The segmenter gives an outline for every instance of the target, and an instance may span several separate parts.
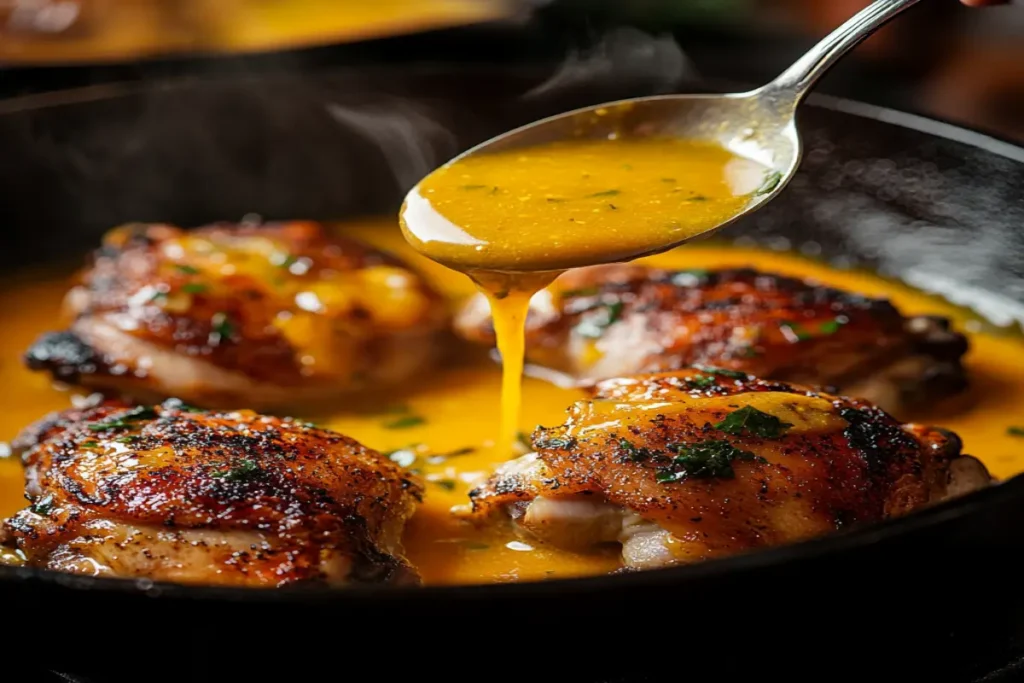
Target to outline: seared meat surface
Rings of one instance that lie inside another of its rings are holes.
[[[527,362],[584,383],[638,373],[668,371],[703,364],[739,370],[761,377],[825,387],[868,400],[897,415],[914,404],[959,392],[967,386],[961,359],[967,348],[966,337],[951,330],[948,320],[928,316],[904,317],[888,301],[868,298],[806,281],[746,268],[705,271],[670,271],[635,265],[614,264],[570,271],[533,299],[526,330]],[[462,337],[484,344],[494,344],[494,332],[486,299],[476,296],[457,317],[456,328]]]
[[[758,380],[737,372],[704,369],[607,380],[595,385],[592,398],[574,404],[564,425],[534,432],[534,452],[503,465],[487,482],[472,491],[469,516],[481,523],[504,523],[510,516],[516,528],[533,539],[580,551],[611,542],[621,544],[624,564],[635,569],[685,563],[822,535],[845,527],[889,519],[989,484],[990,476],[979,460],[961,454],[961,443],[956,434],[929,426],[904,425],[868,402],[837,397],[786,383]]]
[[[418,582],[417,576],[402,557],[401,533],[422,495],[422,485],[385,457],[347,437],[303,423],[256,414],[247,410],[221,413],[197,411],[172,398],[161,405],[136,407],[110,402],[55,414],[26,429],[13,445],[26,467],[26,493],[31,505],[3,523],[0,542],[23,553],[28,565],[81,574],[147,578],[162,581],[271,587],[300,583]]]
[[[130,225],[111,231],[65,302],[71,325],[64,331],[43,335],[25,355],[30,368],[50,372],[57,380],[153,402],[172,395],[205,408],[244,405],[257,410],[298,406],[376,386],[397,384],[429,368],[438,357],[448,317],[443,300],[420,276],[392,258],[356,241],[334,237],[314,222],[257,225],[215,225],[190,232],[164,225]]]

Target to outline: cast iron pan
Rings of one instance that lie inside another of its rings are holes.
[[[19,620],[6,622],[5,659],[108,680],[330,680],[438,676],[454,679],[610,680],[631,673],[642,680],[750,676],[841,680],[865,676],[935,681],[972,679],[1003,666],[1024,651],[1024,594],[1018,557],[1024,546],[1024,478],[1014,478],[994,488],[892,523],[787,547],[682,568],[545,583],[392,589],[246,591],[76,577],[18,569],[0,569],[0,606]],[[536,89],[551,73],[519,69],[392,68],[213,83],[191,81],[133,92],[88,92],[51,100],[0,103],[0,223],[3,227],[0,263],[5,269],[78,257],[111,225],[130,220],[163,220],[188,225],[258,213],[268,218],[340,218],[395,210],[405,190],[425,172],[467,146],[519,123],[583,104],[679,87],[655,75],[624,79],[615,74]],[[847,266],[869,266],[954,295],[998,322],[1018,324],[1024,295],[1024,204],[1024,150],[956,128],[848,102],[818,101],[800,114],[808,152],[800,174],[781,198],[729,232],[727,237],[802,251]],[[996,392],[1000,378],[978,378]]]

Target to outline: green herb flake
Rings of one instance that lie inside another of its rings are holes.
[[[214,473],[212,476],[223,479],[226,481],[245,481],[253,478],[261,472],[256,462],[250,459],[241,459],[239,463],[230,469]]]
[[[451,479],[440,479],[436,480],[432,480],[434,484],[448,491],[453,491],[456,487],[456,482]]]
[[[298,262],[299,258],[293,254],[285,252],[277,252],[271,256],[271,264],[278,267],[286,270]]]
[[[131,444],[136,442],[141,438],[137,436],[131,435],[130,436],[120,437],[114,440],[118,443],[127,444]]]
[[[797,342],[809,340],[812,336],[803,326],[798,323],[791,321],[780,321],[779,328],[785,332],[788,339],[792,342]]]
[[[460,189],[468,191],[483,189],[487,187],[487,185],[481,184],[469,184],[465,185],[462,185]]]
[[[97,441],[93,440],[83,442],[80,447],[89,449],[93,448],[97,448],[101,445]]]
[[[844,317],[837,317],[835,319],[821,323],[818,329],[822,335],[832,335],[839,331],[841,327],[850,321]]]
[[[197,275],[200,271],[196,268],[192,266],[185,264],[176,264],[176,269],[180,272],[184,274],[191,275]]]
[[[717,478],[730,479],[735,477],[733,462],[737,460],[764,463],[768,462],[748,451],[739,449],[727,441],[714,440],[691,444],[671,444],[667,447],[676,453],[671,466],[659,469],[656,476],[659,483],[679,482],[691,478]]]
[[[472,447],[463,447],[445,453],[439,454],[433,457],[447,458],[458,457],[474,453],[476,449]]]
[[[617,210],[617,207],[613,204],[609,204],[608,206],[610,210]]]
[[[130,428],[134,426],[137,421],[152,419],[159,417],[155,410],[149,407],[141,406],[130,410],[120,417],[98,423],[88,425],[89,430],[95,432],[101,432],[113,430]]]
[[[163,291],[156,291],[148,300],[149,304],[155,302],[162,300],[166,300],[168,296],[167,292]]]
[[[1007,434],[1013,436],[1024,437],[1024,427],[1018,426],[1011,426],[1007,428]]]
[[[698,202],[703,202],[708,200],[707,196],[697,194],[687,198],[687,201]]]
[[[187,283],[180,288],[182,292],[190,294],[199,294],[207,292],[210,288],[206,285],[201,283]]]
[[[726,418],[714,425],[715,428],[730,434],[738,436],[745,433],[750,435],[768,439],[772,439],[780,437],[786,429],[793,426],[773,415],[766,413],[751,406],[746,406],[730,413]]]
[[[685,382],[689,389],[705,389],[716,385],[716,381],[714,377],[705,375],[699,375],[686,379]]]
[[[595,308],[593,312],[574,327],[576,333],[586,338],[596,339],[601,337],[605,330],[621,318],[624,306],[621,300],[603,304]]]
[[[48,515],[53,509],[55,507],[53,494],[48,494],[36,501],[31,505],[30,510],[35,514],[43,516]]]
[[[755,196],[758,196],[770,193],[779,185],[782,179],[782,173],[778,171],[773,171],[768,173],[759,189],[755,192]]]
[[[212,333],[210,341],[211,345],[217,345],[231,338],[236,332],[235,326],[226,312],[219,312],[214,314],[211,319]]]
[[[616,196],[622,193],[616,189],[610,189],[604,191],[593,193],[585,196],[585,198],[592,198],[607,197]]]
[[[746,379],[748,375],[745,372],[711,366],[705,365],[699,365],[694,367],[707,374],[729,378],[740,379]]]
[[[621,438],[618,441],[619,449],[628,460],[635,462],[642,462],[651,458],[654,454],[647,448],[643,447],[638,447],[627,439]]]
[[[546,201],[550,203],[561,203],[566,201],[565,198],[557,197],[548,197],[547,196]]]
[[[405,429],[415,427],[426,423],[426,421],[423,417],[416,415],[405,415],[394,420],[384,423],[382,426],[387,429]]]

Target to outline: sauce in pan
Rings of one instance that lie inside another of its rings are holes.
[[[495,446],[501,418],[493,407],[502,376],[484,349],[460,346],[449,365],[387,396],[361,398],[357,407],[338,405],[318,415],[299,416],[343,432],[422,472],[428,483],[426,501],[405,531],[408,556],[429,584],[507,581],[604,573],[619,567],[618,549],[605,554],[572,554],[545,547],[534,547],[501,528],[475,530],[448,513],[452,506],[464,504],[470,483],[510,457],[506,446]],[[958,328],[967,330],[972,345],[965,361],[973,385],[967,407],[955,412],[934,412],[908,416],[915,421],[937,423],[960,434],[967,452],[982,458],[995,477],[1003,478],[1024,470],[1024,436],[1015,435],[1014,425],[1024,428],[1024,366],[1019,361],[1023,344],[1017,335],[984,332],[968,313],[942,301],[867,273],[839,270],[799,257],[775,252],[701,245],[695,245],[646,258],[646,262],[672,268],[747,266],[798,276],[811,276],[832,285],[870,295],[889,297],[905,314],[934,313],[951,317]],[[39,333],[53,327],[68,281],[62,276],[42,273],[10,281],[0,289],[0,309],[4,316],[4,335],[0,336],[0,384],[4,389],[0,426],[0,440],[10,440],[23,427],[49,411],[67,408],[70,394],[55,390],[45,376],[23,369],[20,355]],[[415,253],[386,221],[369,221],[344,227],[345,232],[397,253],[426,274],[456,302],[475,292],[468,278]],[[538,424],[552,425],[564,422],[566,409],[580,394],[529,377],[522,382],[522,412],[513,429],[529,432]],[[0,515],[7,516],[24,505],[21,466],[12,459],[0,462]]]

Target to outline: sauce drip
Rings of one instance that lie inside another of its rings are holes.
[[[503,368],[501,448],[511,453],[518,427],[525,316],[530,298],[568,268],[620,261],[658,252],[722,225],[741,212],[763,187],[769,189],[779,178],[758,163],[738,156],[713,143],[669,138],[613,138],[609,139],[562,141],[540,146],[472,155],[454,160],[432,173],[409,193],[400,215],[404,236],[415,249],[432,260],[469,276],[489,299]]]

